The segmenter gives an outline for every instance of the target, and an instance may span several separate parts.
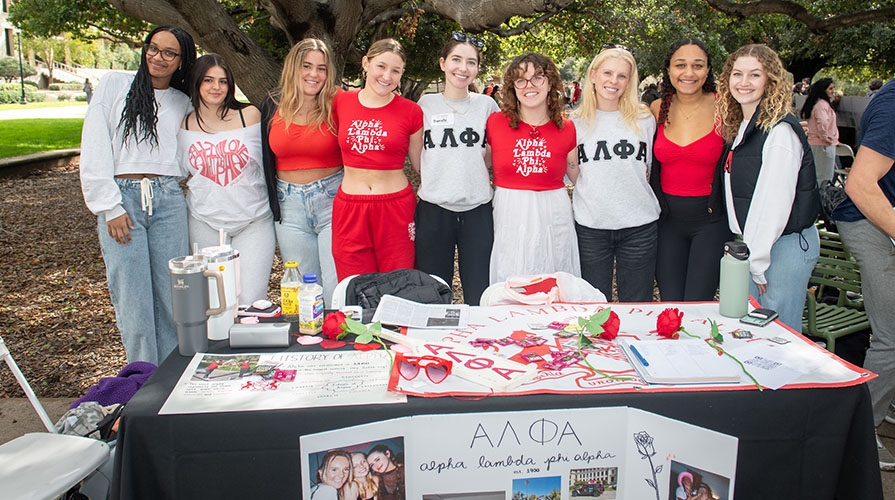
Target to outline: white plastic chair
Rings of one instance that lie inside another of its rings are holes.
[[[835,146],[835,153],[836,157],[849,158],[848,168],[834,168],[834,173],[833,184],[841,186],[844,186],[847,177],[851,167],[853,164],[855,157],[853,150],[849,145],[840,143]]]
[[[12,499],[52,500],[61,496],[91,475],[110,458],[110,446],[104,442],[85,437],[58,434],[52,421],[13,359],[0,336],[0,356],[7,364],[37,413],[48,432],[28,433],[0,446],[0,497]]]

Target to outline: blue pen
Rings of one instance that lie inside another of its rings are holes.
[[[643,357],[641,353],[637,350],[635,346],[631,345],[629,345],[630,349],[641,363],[643,366],[648,367],[649,365],[648,361]]]

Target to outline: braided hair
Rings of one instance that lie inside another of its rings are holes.
[[[141,53],[140,65],[125,100],[125,105],[118,126],[123,129],[122,143],[126,143],[132,134],[137,143],[148,141],[152,147],[158,147],[158,138],[156,128],[158,111],[151,76],[149,72],[146,52],[150,42],[155,34],[162,31],[166,31],[172,34],[177,40],[180,46],[180,52],[181,62],[179,68],[173,73],[169,85],[189,96],[190,92],[187,82],[192,66],[196,58],[195,44],[190,34],[181,28],[166,25],[155,28],[146,36]]]
[[[683,38],[672,44],[666,54],[663,66],[663,75],[660,84],[660,107],[658,121],[659,126],[666,124],[671,103],[672,97],[676,92],[676,90],[671,82],[669,71],[673,55],[681,48],[687,45],[695,45],[701,49],[706,55],[708,73],[702,88],[703,93],[715,93],[716,87],[711,55],[708,50],[706,44],[701,40],[693,38]]]

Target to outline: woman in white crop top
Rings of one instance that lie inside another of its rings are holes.
[[[190,78],[191,100],[195,110],[185,118],[178,136],[180,164],[185,174],[191,175],[188,184],[187,204],[189,209],[189,226],[190,242],[201,248],[219,246],[221,229],[225,236],[224,242],[240,252],[240,303],[247,304],[266,297],[275,247],[275,234],[262,167],[260,112],[256,107],[235,100],[235,85],[230,67],[219,54],[207,54],[197,60]]]

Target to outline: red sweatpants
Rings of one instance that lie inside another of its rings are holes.
[[[332,223],[332,251],[338,280],[357,274],[391,271],[404,268],[413,268],[415,263],[415,236],[414,217],[416,197],[409,183],[406,188],[398,192],[381,195],[357,195],[344,193],[340,187],[333,202]]]

